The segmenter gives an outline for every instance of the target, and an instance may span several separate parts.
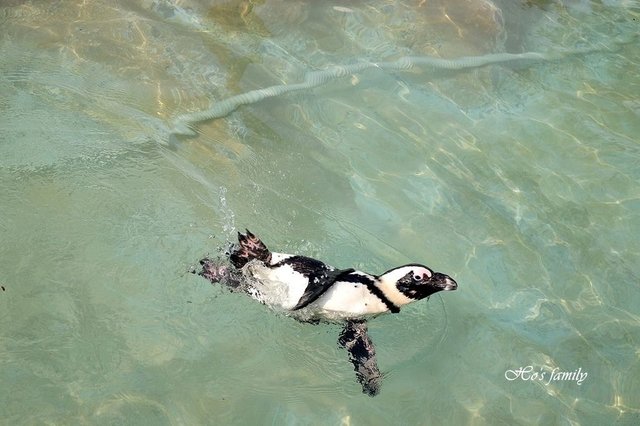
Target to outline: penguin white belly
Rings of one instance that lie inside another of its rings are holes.
[[[322,315],[329,318],[337,316],[344,318],[351,318],[382,313],[388,310],[387,306],[379,299],[369,291],[365,285],[357,283],[338,281],[312,305],[318,310],[321,311]]]
[[[289,310],[296,306],[296,305],[304,293],[308,283],[306,277],[293,269],[290,265],[285,265],[275,268],[266,267],[262,262],[251,262],[245,266],[243,273],[248,280],[255,291],[250,292],[251,296],[265,304],[278,308]],[[278,254],[278,260],[291,256]]]

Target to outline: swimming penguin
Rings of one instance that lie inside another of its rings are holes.
[[[458,284],[450,277],[419,264],[410,264],[390,269],[379,276],[352,269],[337,269],[318,260],[304,256],[271,252],[261,240],[247,229],[246,234],[238,233],[239,245],[229,255],[232,268],[205,257],[199,262],[203,269],[197,273],[213,283],[220,282],[227,285],[231,290],[240,291],[276,310],[282,311],[300,321],[315,323],[322,322],[339,322],[345,324],[338,343],[347,350],[364,393],[374,396],[378,393],[382,376],[377,365],[374,346],[368,335],[366,320],[384,313],[398,313],[403,305],[428,297],[436,292],[456,290]]]

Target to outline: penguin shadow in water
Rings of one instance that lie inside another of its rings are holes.
[[[220,283],[232,291],[245,293],[256,300],[299,321],[314,324],[324,322],[345,324],[338,338],[339,345],[346,349],[364,393],[373,397],[379,393],[382,379],[382,375],[377,364],[375,347],[368,333],[367,320],[385,313],[399,313],[402,306],[427,297],[439,291],[457,290],[457,283],[448,275],[434,271],[424,265],[410,264],[390,269],[379,276],[352,269],[337,269],[319,260],[304,256],[271,252],[262,241],[247,229],[245,234],[238,233],[238,244],[229,251],[230,264],[225,261],[208,258],[200,260],[201,269],[194,272],[213,283]]]

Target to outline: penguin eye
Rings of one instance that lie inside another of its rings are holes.
[[[417,281],[421,281],[423,277],[419,275],[414,275],[414,280]]]

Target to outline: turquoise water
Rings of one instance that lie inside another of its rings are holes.
[[[21,424],[476,424],[640,424],[640,49],[637,41],[609,50],[611,39],[639,32],[640,4],[636,1],[554,1],[490,3],[486,0],[370,2],[215,1],[45,2],[4,1],[0,9],[0,384],[0,424]],[[381,369],[386,374],[379,397],[363,396],[345,353],[336,344],[340,326],[299,324],[239,295],[225,292],[188,272],[203,255],[216,255],[245,226],[260,235],[273,250],[312,255],[338,267],[354,267],[375,273],[403,263],[422,262],[457,279],[459,291],[432,297],[369,323]],[[198,124],[194,138],[171,134],[171,122],[177,116],[208,108],[210,103],[256,88],[300,81],[305,72],[334,65],[424,55],[452,58],[498,52],[547,52],[603,46],[603,52],[523,66],[495,66],[465,71],[364,72],[315,88],[245,106],[225,118]],[[576,373],[574,380],[552,380],[554,371]],[[530,366],[539,376],[509,372]]]

